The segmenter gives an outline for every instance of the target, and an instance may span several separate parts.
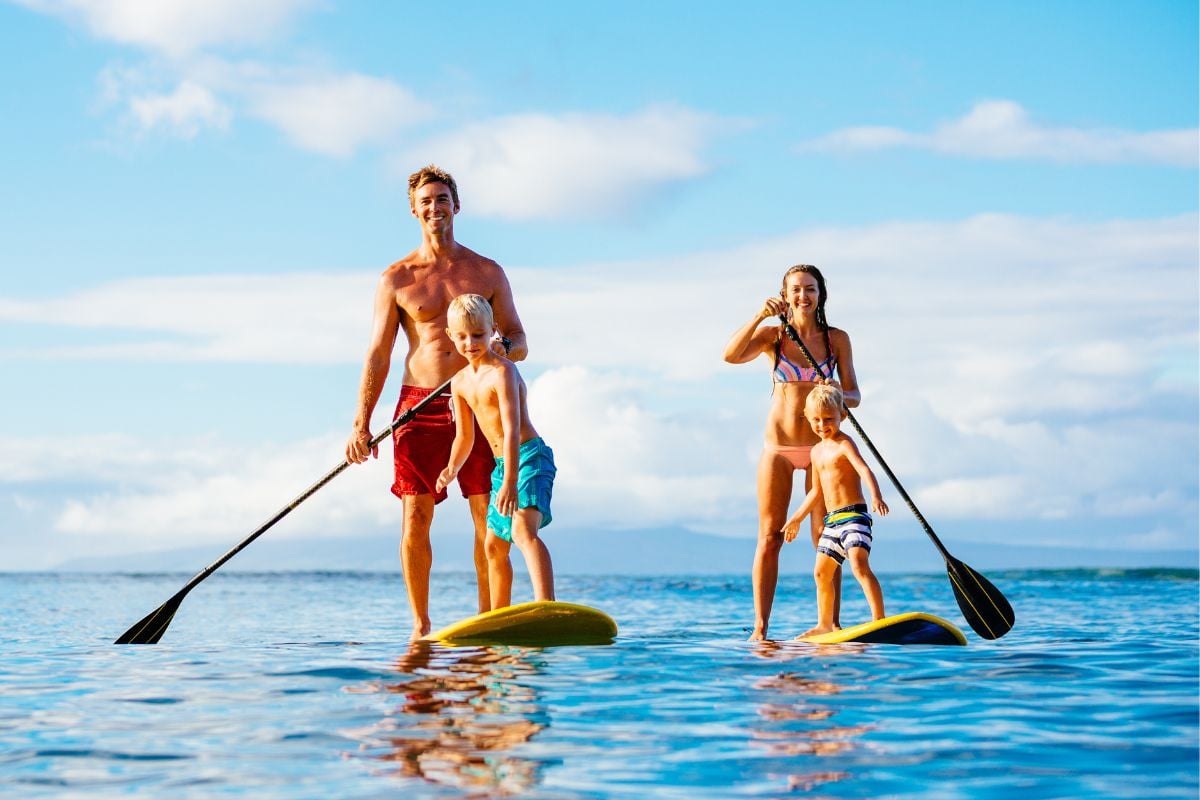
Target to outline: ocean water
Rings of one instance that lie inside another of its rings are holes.
[[[751,605],[748,576],[639,578],[559,576],[559,597],[608,610],[622,629],[611,647],[457,648],[409,644],[404,588],[396,574],[215,574],[191,593],[159,646],[114,646],[112,639],[179,589],[190,575],[5,574],[0,582],[0,796],[19,798],[129,797],[372,798],[418,797],[639,798],[837,797],[934,798],[1198,797],[1198,582],[1195,570],[983,572],[1007,594],[1019,616],[1015,630],[997,642],[982,641],[963,625],[944,574],[882,576],[889,613],[922,609],[964,626],[967,648],[745,642]],[[772,628],[775,636],[793,635],[812,623],[811,584],[801,575],[782,579]],[[435,627],[472,613],[473,586],[468,575],[436,575],[432,586]],[[852,580],[846,584],[846,624],[866,619],[865,604]]]

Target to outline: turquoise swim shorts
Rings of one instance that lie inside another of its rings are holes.
[[[519,509],[536,507],[542,514],[540,527],[545,528],[552,520],[550,505],[554,478],[556,473],[552,450],[545,443],[539,436],[520,445],[518,458],[517,495]],[[492,475],[492,485],[487,514],[487,522],[489,530],[504,541],[512,542],[512,518],[501,515],[496,507],[496,500],[503,483],[505,466],[503,458],[497,458]]]

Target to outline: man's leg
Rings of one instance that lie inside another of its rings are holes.
[[[417,639],[431,632],[431,624],[428,610],[429,598],[429,582],[432,563],[432,553],[430,541],[430,531],[434,510],[434,496],[429,494],[403,496],[403,527],[400,554],[409,603],[413,616],[413,639]]]
[[[489,494],[478,494],[467,497],[474,527],[474,540],[473,557],[477,580],[478,604],[479,614],[493,609],[491,594],[489,587],[489,561],[486,548],[487,536],[487,511],[489,498]]]

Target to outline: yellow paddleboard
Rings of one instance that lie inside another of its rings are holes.
[[[912,612],[887,617],[852,627],[799,639],[804,642],[816,644],[830,644],[852,642],[899,644],[966,645],[967,641],[961,631],[951,623],[934,615],[916,612]]]
[[[612,642],[617,633],[617,626],[614,620],[602,611],[583,605],[554,601],[537,601],[513,605],[469,617],[426,636],[425,640],[456,644],[508,644],[534,646],[608,644]]]

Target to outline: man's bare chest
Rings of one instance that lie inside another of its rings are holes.
[[[417,280],[410,284],[396,290],[396,303],[409,317],[418,322],[436,322],[444,319],[449,304],[456,297],[462,294],[473,293],[482,295],[490,300],[491,288],[479,275],[465,274],[431,277]]]

